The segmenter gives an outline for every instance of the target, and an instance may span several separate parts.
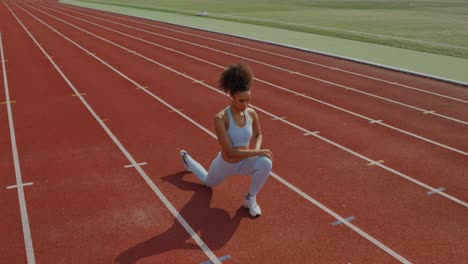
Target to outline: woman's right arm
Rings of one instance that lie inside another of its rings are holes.
[[[263,149],[259,150],[255,149],[237,149],[233,147],[230,141],[225,125],[225,123],[222,112],[216,115],[214,120],[217,139],[222,149],[229,157],[236,158],[243,158],[255,156],[266,156],[271,157],[271,151],[267,149]]]

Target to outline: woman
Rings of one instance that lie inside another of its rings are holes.
[[[272,152],[268,149],[261,149],[262,141],[261,131],[258,117],[254,109],[248,107],[251,96],[251,87],[253,75],[249,67],[243,63],[231,65],[220,75],[219,86],[222,90],[230,95],[231,101],[230,106],[217,113],[214,120],[217,138],[222,149],[213,161],[208,172],[184,150],[179,151],[186,170],[191,171],[207,186],[211,187],[218,185],[230,176],[236,174],[242,174],[252,176],[250,187],[248,192],[244,198],[244,207],[248,208],[251,216],[256,217],[261,216],[261,210],[256,201],[256,196],[266,181],[271,171],[272,165]],[[253,136],[253,149],[250,149],[250,141]]]

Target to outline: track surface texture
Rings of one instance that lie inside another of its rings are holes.
[[[0,93],[0,166],[1,170],[0,209],[4,216],[0,228],[0,263],[468,263],[468,88],[283,47],[131,17],[60,4],[55,1],[32,1],[1,1],[0,6],[1,68]],[[219,151],[212,122],[214,114],[229,104],[229,98],[217,89],[217,78],[224,67],[241,61],[248,62],[255,74],[252,103],[261,121],[265,147],[274,151],[273,172],[258,197],[264,215],[254,220],[242,206],[243,194],[248,190],[249,178],[239,175],[212,189],[202,186],[193,174],[184,171],[177,151],[185,149],[206,168]]]

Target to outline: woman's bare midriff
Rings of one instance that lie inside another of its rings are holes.
[[[221,153],[223,160],[229,163],[236,163],[244,159],[245,158],[232,158],[228,157],[227,153],[225,153],[222,149]],[[248,150],[249,148],[249,146],[242,146],[240,147],[235,147],[235,149],[243,149]]]

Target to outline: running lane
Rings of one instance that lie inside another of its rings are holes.
[[[110,127],[131,153],[135,153],[135,159],[139,162],[148,162],[147,171],[153,180],[181,212],[187,220],[215,252],[217,256],[232,255],[232,263],[269,263],[302,262],[310,260],[319,260],[325,262],[371,262],[394,263],[396,260],[346,227],[330,225],[334,219],[308,203],[303,199],[275,181],[269,182],[262,192],[261,201],[265,211],[265,216],[255,220],[248,218],[245,210],[240,208],[242,197],[247,187],[247,177],[235,177],[212,192],[194,184],[193,174],[185,176],[180,173],[181,167],[180,160],[177,154],[177,147],[186,147],[199,160],[204,164],[208,163],[216,153],[217,143],[187,121],[163,106],[130,83],[124,80],[117,80],[116,74],[109,71],[92,57],[63,40],[56,39],[53,32],[46,30],[18,8],[12,7],[32,30],[51,53],[64,72],[68,73],[77,87],[82,87],[87,99],[97,112],[104,113]],[[150,78],[151,82],[142,82],[149,86],[148,90],[160,91],[173,89],[172,97],[178,92],[178,87],[191,87],[192,83],[164,70],[153,67],[149,64],[134,64],[127,53],[117,55],[114,49],[90,38],[80,40],[81,44],[92,47],[90,51],[100,56],[121,55],[122,60],[113,61],[118,67],[127,69],[137,66],[142,78]],[[188,246],[183,238],[175,237],[175,246],[160,249],[161,241],[172,237],[173,230],[169,230],[162,232],[152,232],[150,239],[137,241],[119,256],[123,263],[131,256],[141,257],[145,254],[150,255],[148,261],[157,261],[169,251],[176,253]],[[217,100],[217,108],[225,104],[225,100],[219,100],[219,96],[207,94],[207,98]],[[92,72],[97,74],[100,79],[108,81],[96,87]],[[198,263],[204,260],[192,257]],[[279,193],[282,199],[274,199]],[[66,29],[57,24],[57,29]],[[75,63],[79,57],[81,63]],[[299,205],[298,209],[290,205]]]
[[[14,108],[15,127],[24,183],[33,182],[32,186],[25,187],[32,236],[37,263],[113,263],[120,255],[137,242],[149,239],[152,234],[163,234],[167,230],[171,230],[171,237],[162,237],[156,246],[176,247],[176,239],[188,239],[187,234],[134,169],[125,167],[129,162],[123,155],[98,123],[93,118],[68,86],[2,3],[0,7],[1,16],[7,27],[2,33],[8,53],[8,70],[11,95],[16,101]],[[2,176],[2,209],[12,213],[2,221],[2,263],[26,263],[20,227],[18,203],[8,192],[15,194],[14,190],[6,190],[4,185],[15,184],[12,180],[4,181]],[[158,258],[162,262],[183,262],[189,258],[203,260],[208,258],[195,244],[188,240],[184,251],[168,252]],[[97,89],[103,84],[98,75],[92,75],[92,70],[88,75],[94,82],[85,88]],[[2,149],[9,147],[2,139]],[[78,60],[68,62],[80,64]],[[111,78],[104,80],[112,82]]]
[[[344,213],[361,212],[357,215],[365,215],[363,220],[367,228],[371,228],[374,233],[395,245],[401,250],[421,261],[433,262],[450,259],[457,259],[462,251],[460,244],[467,242],[460,235],[459,231],[466,216],[464,209],[436,196],[426,196],[425,192],[412,185],[390,180],[395,178],[374,170],[375,167],[350,167],[354,174],[350,175],[344,171],[350,171],[349,165],[357,166],[359,162],[344,155],[338,155],[328,146],[314,145],[304,137],[291,137],[291,146],[284,147],[278,142],[268,142],[279,156],[279,167],[288,171],[279,175],[290,175],[288,179],[292,181],[291,175],[299,175],[297,179],[309,181],[299,183],[309,188],[309,193],[321,193],[320,198],[335,204],[334,208]],[[180,83],[174,74],[157,71],[158,67],[154,67],[151,75],[143,69],[152,70],[145,60],[131,60],[132,54],[124,53],[91,38],[86,38],[81,42],[96,53],[122,68],[131,75],[139,79],[141,83],[148,84],[148,88],[172,100],[177,108],[182,108],[187,113],[206,126],[211,126],[211,119],[205,118],[227,103],[227,98],[218,95],[213,96],[199,89],[190,89],[195,86],[190,83]],[[283,126],[261,114],[264,124],[266,136],[284,138],[288,135],[295,135],[294,130]],[[309,150],[314,149],[314,164],[308,168],[319,168],[324,165],[324,174],[313,175],[304,164],[311,165]],[[72,36],[74,31],[44,16],[43,18],[58,28],[69,31]],[[393,229],[401,230],[397,237],[389,235]],[[193,98],[200,98],[201,93],[204,107],[200,107],[199,99],[194,102]],[[292,152],[298,155],[296,159],[280,158],[291,156]],[[443,256],[435,256],[431,252],[444,252]],[[430,247],[434,251],[426,252],[424,247]],[[432,241],[433,236],[440,237],[439,241]],[[439,225],[444,222],[451,222],[449,226]],[[354,175],[360,175],[359,183]],[[143,65],[135,69],[136,64]],[[338,175],[342,183],[337,182]],[[432,232],[427,231],[432,230],[437,226],[436,230]],[[424,246],[418,241],[424,241]],[[373,215],[366,215],[371,211]],[[129,43],[121,40],[120,43]],[[400,205],[406,205],[403,209]]]
[[[0,136],[0,149],[1,153],[0,158],[0,168],[1,172],[0,179],[0,210],[4,216],[0,228],[0,232],[2,235],[0,242],[0,263],[15,263],[15,261],[23,263],[27,261],[22,225],[17,189],[7,189],[7,187],[17,185],[15,174],[14,164],[10,134],[9,120],[7,111],[5,86],[10,76],[9,62],[5,60],[5,63],[0,63],[1,72],[0,83]],[[7,24],[7,17],[3,9],[0,8],[0,29],[3,52],[6,60],[13,57],[17,47],[21,50],[22,43],[15,47],[10,45],[8,39],[16,34]],[[13,121],[15,121],[16,111],[15,104],[11,103]],[[10,94],[10,99],[14,101],[15,95]],[[5,64],[5,69],[2,65]]]
[[[294,123],[313,131],[319,130],[335,141],[372,159],[383,160],[386,165],[437,188],[442,187],[447,189],[449,193],[461,199],[466,200],[466,187],[468,183],[464,174],[466,157],[459,153],[448,151],[432,144],[378,125],[367,120],[355,117],[341,111],[292,95],[257,82],[256,87],[256,99],[258,104],[269,109],[275,109],[283,116]],[[58,16],[71,21],[77,25],[98,34],[105,34],[110,40],[115,41],[126,39],[125,46],[131,50],[135,50],[154,58],[171,67],[176,61],[175,56],[181,67],[177,68],[188,74],[215,86],[217,74],[212,72],[217,68],[201,62],[157,47],[125,37],[71,18],[58,14]],[[385,111],[387,115],[399,118],[403,118],[406,123],[418,123],[435,131],[433,135],[447,139],[453,144],[463,150],[468,148],[466,140],[466,129],[464,125],[455,126],[451,121],[442,120],[437,117],[428,117],[424,120],[420,120],[419,114],[412,111],[401,113],[394,111]],[[366,103],[378,108],[380,103],[372,102]],[[335,93],[330,93],[329,97],[336,97]],[[416,155],[420,159],[413,159]],[[227,64],[235,61],[226,61]],[[382,120],[376,117],[375,121]],[[137,32],[137,36],[143,35]],[[426,162],[431,159],[431,163]]]
[[[459,112],[468,101],[468,96],[462,87],[416,77],[375,68],[332,58],[266,44],[234,38],[224,35],[210,33],[141,19],[132,18],[76,7],[67,6],[60,4],[53,6],[62,10],[75,10],[69,14],[77,15],[84,13],[88,16],[80,16],[88,19],[99,14],[100,21],[110,20],[116,23],[123,23],[140,30],[152,31],[162,39],[172,38],[196,44],[215,54],[220,54],[219,51],[235,54],[242,57],[249,58],[311,76],[353,87],[387,97],[395,100],[417,105],[439,111],[447,114]],[[451,100],[446,100],[435,95],[422,92],[422,91],[435,92],[449,96],[458,97],[465,102],[460,105]],[[348,64],[357,69],[349,69],[345,66],[342,71],[337,64]],[[377,69],[388,76],[381,76],[371,73]],[[319,64],[314,58],[325,60],[325,64]],[[287,52],[295,52],[295,55],[288,55]],[[405,79],[413,79],[408,83]],[[359,69],[366,69],[361,73]]]
[[[438,112],[432,108],[427,108],[427,113],[388,102],[373,98],[363,98],[362,95],[350,92],[332,85],[317,84],[312,80],[307,80],[295,74],[271,71],[271,69],[265,69],[260,65],[256,65],[257,72],[257,76],[263,73],[265,78],[261,77],[259,78],[294,90],[294,94],[289,95],[294,96],[306,94],[310,97],[334,104],[334,105],[344,107],[346,110],[339,110],[345,117],[352,118],[359,118],[365,123],[376,120],[382,120],[386,124],[374,123],[377,126],[391,126],[393,130],[403,129],[403,133],[413,133],[412,137],[422,136],[427,140],[433,140],[437,144],[443,144],[445,148],[454,148],[463,152],[467,152],[468,146],[466,139],[466,125],[434,115]],[[181,50],[194,55],[196,51],[193,46],[172,41],[159,37],[122,27],[117,27],[117,29],[139,37],[145,38],[155,43],[161,43],[170,48],[175,46],[177,50]],[[198,58],[206,60],[210,62],[215,62],[218,68],[227,63],[232,62],[236,58],[210,52],[208,54],[202,50],[203,54],[197,54]],[[438,98],[431,100],[419,99],[423,102],[433,102],[439,105],[446,105],[450,107],[458,103],[448,104],[446,99],[437,100]],[[466,111],[466,106],[461,110],[464,116],[467,116]],[[353,113],[344,113],[349,109]],[[310,103],[317,103],[309,98]],[[327,93],[323,93],[323,89],[327,89]],[[106,24],[99,20],[95,21]],[[115,25],[108,24],[115,28]],[[54,12],[57,16],[61,15]],[[272,80],[276,78],[276,82]],[[184,55],[173,53],[182,56]],[[310,93],[315,90],[313,94]],[[66,18],[66,16],[60,16]]]

